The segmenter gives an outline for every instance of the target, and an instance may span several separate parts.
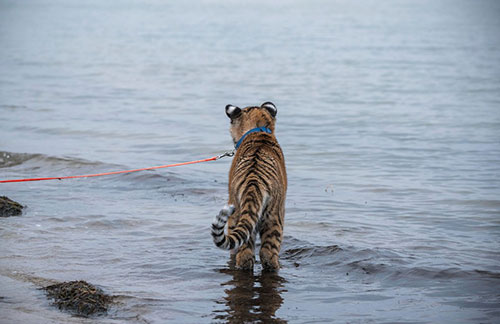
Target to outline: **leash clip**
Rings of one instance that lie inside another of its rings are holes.
[[[235,152],[235,150],[230,150],[232,151],[228,151],[218,156],[217,156],[216,160],[218,160],[225,157],[230,157],[234,156]]]

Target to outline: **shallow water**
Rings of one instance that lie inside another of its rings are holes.
[[[3,323],[164,323],[246,322],[307,323],[494,323],[500,320],[500,41],[500,4],[496,1],[301,1],[242,4],[236,1],[143,2],[61,1],[0,1],[0,179],[86,174],[158,165],[207,158],[231,148],[225,104],[254,105],[270,100],[278,106],[277,136],[286,156],[289,179],[285,239],[281,255],[282,269],[276,274],[262,273],[258,264],[253,275],[229,270],[227,253],[214,248],[209,232],[210,222],[227,198],[227,173],[231,159],[169,169],[88,179],[1,184],[0,193],[28,206],[22,216],[0,219],[0,310]],[[38,288],[56,281],[86,280],[119,297],[108,315],[90,319],[75,317],[53,308]]]

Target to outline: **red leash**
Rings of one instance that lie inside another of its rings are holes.
[[[95,177],[109,175],[135,172],[149,170],[179,166],[199,163],[217,160],[226,156],[233,156],[235,152],[226,152],[226,153],[213,157],[200,160],[179,163],[167,165],[157,166],[137,169],[129,170],[118,171],[108,172],[95,174],[72,176],[55,177],[35,178],[21,179],[5,180],[0,180],[0,183],[5,183],[22,182],[33,181],[56,180]]]

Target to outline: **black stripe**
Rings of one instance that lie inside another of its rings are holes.
[[[259,174],[252,170],[252,171],[247,174],[247,180],[248,178],[252,178],[245,182],[247,186],[247,188],[252,188],[252,187],[256,188],[259,192],[260,194],[260,187],[259,187],[261,183],[259,182],[260,178],[259,179]],[[254,178],[257,177],[257,179]]]
[[[225,225],[221,226],[220,227],[213,223],[212,226],[212,230],[216,231],[220,231],[224,229]]]
[[[217,232],[213,232],[211,233],[213,238],[216,239],[221,238],[219,237],[223,237],[223,232],[215,233]]]
[[[246,208],[248,207],[244,207],[244,209],[241,213],[242,218],[244,216],[245,216],[249,217],[252,222],[256,223],[258,216],[256,211],[251,211]]]
[[[234,249],[235,245],[235,241],[232,237],[228,237],[229,245],[229,249]]]
[[[260,173],[256,173],[255,176],[256,176],[260,179],[261,183],[261,185],[265,187],[266,191],[269,192],[270,190],[270,184],[267,180],[269,179],[264,179],[262,175]]]
[[[278,177],[278,174],[274,166],[269,166],[261,164],[255,166],[255,173],[262,176],[266,176],[267,179],[276,181]]]
[[[256,165],[256,170],[258,173],[263,175],[266,176],[267,180],[272,180],[276,181],[278,176],[277,175],[276,170],[273,168],[267,168],[263,166],[259,165],[257,167]]]
[[[278,250],[278,248],[276,244],[272,242],[266,240],[264,243],[263,243],[261,248],[265,248],[266,246],[270,246],[271,251],[273,249]]]
[[[268,228],[267,224],[262,222],[260,224],[262,225],[260,225],[261,227],[259,232],[262,238],[263,235],[262,234],[266,232],[267,232]]]
[[[250,200],[245,202],[242,207],[242,211],[241,214],[251,215],[253,214],[257,214],[257,213],[259,206],[256,206],[259,204],[258,200],[254,200],[252,199]]]
[[[213,238],[218,238],[223,236],[223,232],[221,231],[222,232],[218,232],[212,231],[211,234]]]
[[[234,237],[240,242],[244,241],[243,239],[245,236],[241,229],[239,228],[237,229],[232,233],[232,237]]]
[[[260,139],[254,139],[254,140],[250,142],[255,145],[258,144],[263,144],[273,146],[277,146],[277,144],[270,134],[264,133],[259,133],[255,135],[263,135],[265,136],[258,136],[261,137]]]
[[[248,112],[250,111],[261,107],[254,106],[250,106],[252,107],[247,107],[242,110]]]
[[[251,222],[246,219],[242,219],[240,222],[240,226],[245,227],[246,230],[250,233],[252,231],[253,225]]]
[[[281,234],[278,230],[274,229],[270,234],[266,234],[270,237],[280,237],[281,235]]]
[[[283,223],[282,216],[281,218],[279,213],[276,214],[278,214],[277,217],[278,222],[281,229],[283,229]]]
[[[257,201],[257,197],[253,197],[250,195],[248,195],[242,202],[241,204],[245,206],[246,205],[255,201]]]
[[[246,190],[252,188],[255,188],[255,190],[259,196],[260,197],[262,197],[262,190],[261,186],[263,185],[268,189],[269,189],[269,185],[266,180],[266,179],[263,178],[261,174],[252,170],[245,175],[246,178],[253,178],[245,182],[246,186],[245,189],[246,189],[243,193],[246,193]],[[240,188],[238,188],[238,192],[240,192]],[[252,191],[247,191],[250,192]]]
[[[271,170],[273,170],[277,167],[276,166],[275,164],[271,162],[266,159],[262,159],[258,161],[260,162],[259,165],[262,166],[264,164],[268,166]]]

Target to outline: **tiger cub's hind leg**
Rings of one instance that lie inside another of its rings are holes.
[[[279,253],[283,237],[283,215],[277,208],[273,208],[270,212],[265,214],[260,231],[261,240],[260,259],[264,271],[276,271],[280,269],[279,258]]]
[[[239,248],[236,254],[235,263],[237,269],[246,270],[253,270],[255,262],[255,257],[254,253],[255,245],[255,233],[251,235],[248,241]]]

